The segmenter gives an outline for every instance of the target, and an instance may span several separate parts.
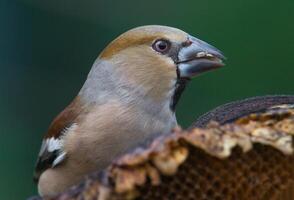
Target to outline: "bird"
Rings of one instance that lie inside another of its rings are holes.
[[[217,69],[223,66],[225,58],[222,52],[213,46],[179,29],[167,26],[157,25],[146,25],[131,29],[119,36],[107,45],[94,62],[85,82],[77,95],[73,100],[52,122],[44,136],[38,156],[34,173],[34,179],[37,183],[39,195],[45,197],[51,197],[78,183],[88,174],[105,168],[115,159],[124,153],[160,134],[164,135],[170,133],[177,125],[177,120],[175,114],[176,105],[187,83],[194,77],[207,71]]]

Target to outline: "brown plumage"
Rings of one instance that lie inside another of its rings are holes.
[[[50,196],[62,191],[81,180],[83,176],[95,170],[103,169],[115,158],[139,144],[144,143],[156,135],[169,133],[177,124],[174,111],[178,99],[187,81],[192,77],[200,73],[222,66],[223,56],[218,50],[206,43],[193,37],[178,29],[162,26],[146,26],[133,29],[123,34],[108,45],[95,62],[84,85],[75,99],[62,113],[58,115],[49,128],[48,132],[44,138],[37,163],[35,177],[38,182],[39,193],[44,196]]]
[[[79,98],[79,96],[78,96],[70,103],[71,104],[59,114],[53,121],[49,127],[49,128],[46,135],[45,134],[45,138],[52,138],[50,137],[58,138],[64,129],[65,127],[69,127],[72,123],[74,121],[75,121],[79,114],[80,114],[83,112]]]

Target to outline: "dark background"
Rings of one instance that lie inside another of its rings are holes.
[[[149,24],[159,24],[177,27],[214,45],[223,51],[228,58],[226,68],[195,78],[184,93],[177,110],[177,114],[180,124],[186,127],[201,114],[216,106],[226,102],[252,96],[270,94],[294,94],[294,61],[293,56],[294,50],[294,0],[283,0],[279,1],[269,0],[183,1],[153,1],[127,0],[123,1],[91,0],[58,0],[42,1],[24,0],[20,1],[6,0],[0,0],[0,7],[0,120],[0,199],[6,200],[23,199],[37,192],[32,180],[33,167],[40,145],[42,135],[46,130],[53,117],[67,105],[80,89],[93,62],[103,48],[112,40],[121,33],[133,27]]]

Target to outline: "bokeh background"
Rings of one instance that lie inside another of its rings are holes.
[[[198,0],[182,1],[165,1],[151,0],[147,1],[133,0],[116,1],[102,0],[52,0],[48,1],[20,0],[0,0],[0,137],[0,199],[7,200],[23,199],[36,193],[36,188],[32,181],[32,173],[34,164],[40,145],[42,136],[51,121],[71,100],[80,89],[92,64],[99,53],[108,43],[121,33],[133,27],[149,24],[159,24],[177,27],[186,31],[214,45],[223,51],[228,58],[226,67],[222,69],[199,77],[193,80],[184,93],[177,110],[177,114],[180,124],[186,127],[201,114],[223,103],[252,96],[270,94],[294,94],[294,86],[293,82],[294,74],[294,0],[250,0],[202,1]]]

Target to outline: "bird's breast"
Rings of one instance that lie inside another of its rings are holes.
[[[65,151],[67,151],[69,156],[74,155],[76,160],[81,160],[81,162],[87,163],[89,169],[93,168],[98,169],[102,169],[108,165],[113,159],[139,145],[146,144],[154,136],[167,133],[176,126],[175,116],[170,112],[157,110],[157,114],[151,112],[147,112],[139,106],[129,105],[125,105],[119,101],[111,100],[108,103],[94,107],[90,112],[81,119],[75,132],[75,134],[69,134],[65,140]]]

